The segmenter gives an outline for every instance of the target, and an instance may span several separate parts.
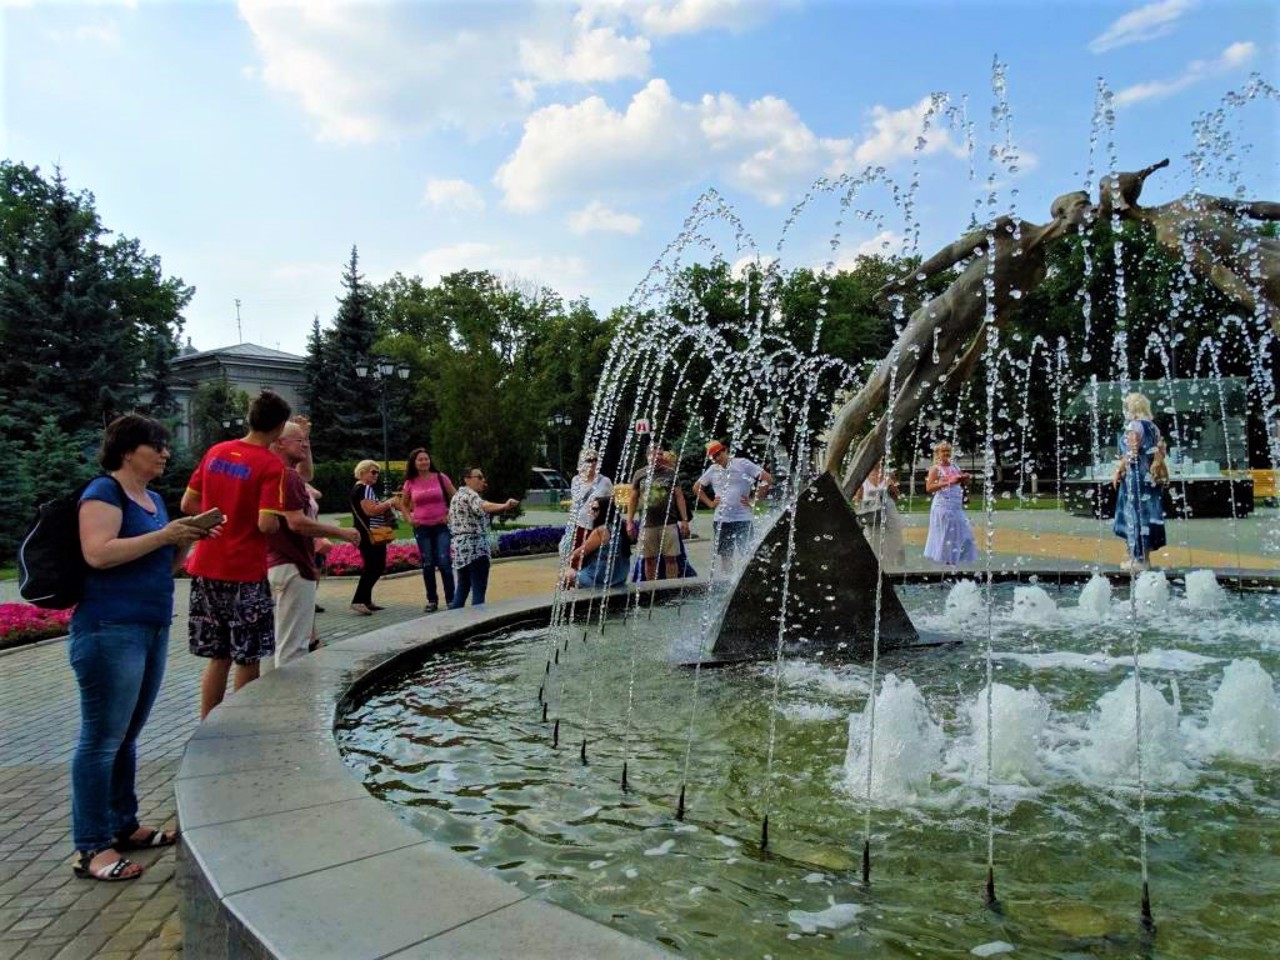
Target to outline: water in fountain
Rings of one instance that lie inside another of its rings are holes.
[[[603,633],[604,604],[586,597],[586,620],[601,617],[600,642],[564,646],[583,599],[577,590],[559,596],[546,657],[523,663],[519,644],[481,646],[473,678],[427,669],[409,696],[426,718],[450,717],[443,734],[410,716],[374,728],[407,727],[412,745],[348,738],[349,757],[447,842],[569,905],[688,952],[729,956],[784,948],[792,937],[831,938],[839,956],[857,942],[999,951],[987,918],[970,917],[978,837],[992,869],[997,835],[1010,869],[1000,892],[1021,913],[1011,928],[1032,951],[1057,949],[1035,926],[1071,900],[1099,914],[1066,927],[1110,934],[1132,927],[1132,857],[1147,880],[1147,832],[1159,840],[1214,813],[1222,798],[1241,810],[1258,801],[1260,771],[1221,764],[1222,744],[1235,735],[1252,765],[1275,763],[1275,606],[1267,599],[1212,596],[1202,577],[1187,576],[1185,598],[1173,597],[1164,573],[1145,573],[1113,611],[1110,584],[1101,574],[1057,603],[1040,584],[996,585],[996,465],[1014,464],[1021,501],[1035,419],[1033,376],[1051,381],[1057,476],[1071,454],[1101,464],[1112,459],[1111,411],[1103,403],[1089,354],[1111,350],[1110,376],[1125,385],[1150,354],[1172,376],[1176,336],[1151,352],[1130,341],[1129,289],[1118,214],[1105,249],[1078,235],[1085,279],[1073,300],[1086,333],[1082,342],[1039,338],[1004,338],[989,295],[983,343],[986,391],[963,382],[956,397],[939,394],[908,420],[895,414],[895,381],[884,417],[916,438],[906,449],[886,438],[884,462],[914,464],[922,443],[964,432],[982,451],[985,552],[983,581],[960,579],[945,594],[917,596],[912,616],[938,633],[985,640],[982,650],[951,651],[907,662],[845,667],[784,661],[782,637],[800,596],[791,590],[794,551],[823,548],[794,542],[794,510],[812,472],[833,404],[862,385],[866,370],[820,350],[832,280],[847,223],[887,230],[900,214],[905,256],[918,251],[921,140],[905,189],[880,168],[821,181],[791,210],[773,257],[763,257],[730,206],[714,191],[705,195],[628,304],[629,325],[608,358],[584,443],[605,451],[619,481],[631,476],[645,455],[633,422],[647,421],[653,441],[688,456],[717,437],[785,477],[776,511],[790,531],[775,581],[778,644],[768,668],[680,671],[672,661],[704,658],[725,592],[681,593],[698,616],[665,610],[640,590],[629,596],[629,622]],[[784,248],[828,202],[837,205],[829,254],[799,321],[782,310]],[[993,69],[992,163],[975,213],[991,235],[997,214],[1016,208],[1017,192],[996,189],[1019,165],[1001,63]],[[501,697],[520,675],[546,693],[541,705],[592,742],[592,765],[547,749],[555,734]],[[1095,108],[1086,185],[1118,164],[1111,96],[1102,85]],[[864,850],[882,838],[874,909],[856,881],[856,848],[848,825],[862,813]],[[740,304],[707,304],[702,278],[748,260]],[[1073,451],[1062,437],[1062,398],[1089,389],[1089,437]],[[1203,891],[1181,886],[1176,856],[1156,846],[1156,860],[1169,879],[1170,916],[1188,917]],[[1095,331],[1094,280],[1110,255],[1117,329]],[[1174,947],[1173,957],[1212,954],[1230,923],[1196,912],[1192,948]],[[972,172],[976,138],[964,106],[936,97],[927,120],[964,132]],[[1254,357],[1255,395],[1274,405],[1273,340]],[[1232,922],[1249,909],[1244,880],[1228,884]],[[1096,565],[1118,545],[1099,521]],[[898,296],[890,323],[899,335],[909,316]],[[1244,922],[1249,945],[1267,940],[1261,923]],[[1148,824],[1146,783],[1163,789]],[[451,764],[449,778],[432,776],[437,762]],[[916,877],[931,883],[922,907]],[[1227,858],[1233,881],[1244,858]],[[710,250],[711,268],[690,263]],[[1004,407],[1011,373],[1015,403]]]

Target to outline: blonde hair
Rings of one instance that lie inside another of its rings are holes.
[[[945,447],[950,450],[954,456],[954,447],[950,440],[943,439],[936,442],[932,445],[933,458],[936,463],[939,458],[939,450]]]
[[[1142,419],[1149,420],[1153,419],[1152,409],[1148,397],[1135,391],[1124,396],[1123,407],[1125,415],[1131,419]]]
[[[359,480],[362,474],[371,469],[380,469],[379,462],[369,459],[364,459],[357,463],[354,468],[353,475],[355,479]]]

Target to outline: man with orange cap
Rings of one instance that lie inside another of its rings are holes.
[[[772,476],[757,464],[743,457],[732,457],[728,447],[719,440],[713,440],[706,446],[706,453],[712,462],[692,488],[699,502],[713,509],[713,540],[717,554],[725,566],[732,564],[736,555],[743,553],[750,544],[754,514],[751,504],[766,495],[773,482]],[[715,496],[707,497],[708,487]]]

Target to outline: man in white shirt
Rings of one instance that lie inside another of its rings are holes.
[[[695,495],[701,503],[714,509],[713,520],[714,538],[717,554],[726,565],[732,564],[736,555],[744,553],[751,540],[753,514],[752,503],[766,495],[773,482],[771,475],[757,464],[745,458],[732,456],[724,443],[714,439],[706,448],[707,456],[713,461],[693,486]],[[714,497],[707,497],[707,488],[711,489]]]
[[[598,498],[612,496],[613,484],[610,478],[598,472],[599,455],[595,449],[586,448],[580,453],[578,471],[571,481],[570,502],[570,516],[574,524],[572,542],[569,549],[574,550],[582,544],[593,525],[593,515],[588,507]]]

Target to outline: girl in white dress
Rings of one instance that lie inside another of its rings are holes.
[[[858,511],[864,534],[884,566],[903,567],[906,561],[902,519],[895,502],[899,495],[899,487],[893,472],[884,470],[883,461],[879,461],[863,483]]]
[[[976,543],[963,506],[963,486],[971,477],[952,462],[952,446],[946,441],[941,441],[934,446],[935,461],[926,478],[926,491],[933,494],[928,535],[924,555],[926,559],[952,566],[962,563],[975,563],[978,559]]]

